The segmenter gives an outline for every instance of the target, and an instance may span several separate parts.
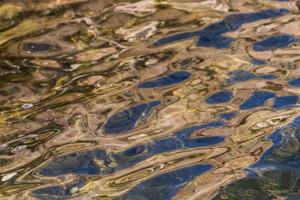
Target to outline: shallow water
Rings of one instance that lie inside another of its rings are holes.
[[[63,200],[67,199],[86,200],[199,200],[214,199],[247,200],[300,199],[299,165],[300,139],[300,72],[299,68],[300,3],[295,0],[284,1],[276,0],[237,1],[227,0],[57,0],[0,1],[0,103],[0,199],[6,200],[21,199]]]

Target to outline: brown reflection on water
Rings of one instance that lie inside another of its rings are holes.
[[[270,36],[287,34],[296,38],[300,35],[298,28],[299,20],[297,1],[259,1],[193,0],[186,1],[172,0],[159,1],[153,0],[55,0],[39,1],[27,0],[21,1],[0,1],[0,142],[0,199],[31,199],[40,198],[33,193],[39,188],[64,185],[66,191],[60,198],[65,199],[120,199],[137,186],[161,175],[198,164],[210,164],[212,168],[177,186],[179,190],[167,198],[179,200],[186,199],[212,199],[220,188],[247,175],[245,169],[255,163],[272,144],[268,137],[273,131],[291,122],[299,113],[298,101],[292,105],[278,109],[274,107],[275,96],[299,95],[299,88],[287,83],[291,79],[299,77],[299,41],[276,49],[257,51],[252,47],[254,43]],[[158,46],[153,45],[160,39],[178,33],[199,31],[211,24],[217,23],[230,14],[243,13],[254,13],[269,9],[288,9],[288,13],[241,24],[236,30],[222,32],[222,36],[233,38],[229,48],[200,47],[196,36]],[[67,165],[75,168],[81,158],[93,166],[80,172],[71,171],[52,176],[40,170],[63,157],[65,161],[57,164],[62,169]],[[241,105],[257,90],[272,93],[262,104],[248,109],[242,109]],[[210,123],[223,121],[222,125],[200,128],[191,132],[187,139],[175,134],[186,128]],[[92,152],[97,150],[105,152],[107,163],[100,156],[67,158],[72,153]],[[237,82],[229,82],[230,72],[241,70],[251,73],[254,77],[244,79],[247,75],[236,75]],[[216,101],[222,102],[210,103],[207,99],[221,90],[231,94],[227,101],[224,92]],[[140,160],[135,160],[135,154],[139,145],[145,147]],[[222,114],[232,113],[228,119],[222,119]],[[118,160],[125,151],[130,156]],[[56,194],[43,199],[59,199]],[[106,172],[97,172],[98,167]],[[69,185],[79,182],[75,187]],[[224,138],[218,142],[212,140]]]

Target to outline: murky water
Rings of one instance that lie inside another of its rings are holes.
[[[248,200],[300,199],[300,106],[300,55],[300,2],[272,0],[22,0],[0,0],[0,104],[0,200],[26,200],[30,199],[57,200],[69,199],[84,200],[201,200],[211,199]]]

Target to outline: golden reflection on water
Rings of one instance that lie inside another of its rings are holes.
[[[248,175],[246,169],[258,161],[272,145],[269,136],[277,129],[291,123],[300,111],[298,104],[299,86],[296,79],[299,75],[299,3],[295,1],[259,0],[255,1],[211,0],[69,0],[23,1],[9,0],[0,2],[0,77],[0,131],[1,135],[0,156],[0,199],[154,199],[158,200],[213,199],[220,189]],[[299,147],[295,144],[285,149],[285,153],[295,152]],[[219,199],[230,199],[225,193]],[[253,13],[253,15],[238,15],[238,13]],[[168,184],[177,189],[173,191]],[[277,199],[282,196],[273,194]],[[168,175],[173,182],[168,182]]]

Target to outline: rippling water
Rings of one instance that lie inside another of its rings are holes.
[[[6,200],[19,199],[62,200],[66,199],[87,200],[223,200],[268,200],[281,199],[300,200],[300,99],[300,39],[299,1],[289,0],[142,0],[0,0],[0,142],[0,199]]]

